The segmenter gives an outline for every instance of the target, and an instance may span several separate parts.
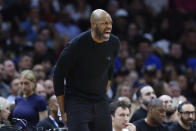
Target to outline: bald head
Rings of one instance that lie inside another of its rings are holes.
[[[169,100],[173,100],[172,99],[170,96],[166,95],[162,95],[158,98],[163,101]]]
[[[91,31],[93,32],[91,32],[93,40],[97,43],[102,43],[103,41],[107,41],[109,40],[112,29],[112,20],[110,15],[105,11],[101,9],[97,9],[93,11],[90,18],[91,26]]]
[[[163,102],[166,106],[166,112],[169,113],[168,115],[173,113],[173,111],[174,113],[176,109],[175,108],[173,104],[173,101],[171,97],[167,95],[162,95],[158,98],[162,101],[163,101]]]
[[[103,19],[105,17],[110,17],[111,19],[111,16],[104,10],[101,9],[97,9],[93,11],[91,15],[90,20],[91,24],[95,23],[101,19]]]
[[[152,99],[148,105],[148,108],[152,108],[159,107],[164,105],[163,101],[159,100],[161,99],[153,98],[155,99]]]

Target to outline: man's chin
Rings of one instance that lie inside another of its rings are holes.
[[[102,39],[103,41],[107,41],[111,38],[109,37],[103,37]]]

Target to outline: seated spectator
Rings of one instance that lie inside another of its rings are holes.
[[[195,109],[194,105],[189,102],[185,101],[187,102],[182,102],[178,107],[178,115],[179,117],[178,122],[175,123],[169,127],[170,131],[194,131],[196,130],[195,126],[192,125],[194,125],[195,117]]]
[[[5,83],[9,85],[10,83],[13,79],[18,77],[19,75],[19,74],[16,69],[14,62],[10,59],[6,59],[3,64],[4,64],[4,81],[7,82]]]
[[[13,80],[12,81],[11,83],[10,94],[7,98],[8,101],[10,105],[15,104],[15,100],[18,95],[19,97],[19,95],[21,92],[21,87],[20,80],[17,78]]]
[[[145,119],[139,120],[135,122],[134,121],[134,125],[136,126],[137,131],[168,131],[168,127],[163,125],[163,122],[165,118],[166,114],[165,103],[164,105],[163,101],[160,100],[156,98],[154,99],[150,102],[148,106],[148,110],[147,117]]]
[[[45,81],[44,84],[45,89],[46,87],[47,99],[49,99],[53,94],[54,96],[54,89],[52,80],[49,79]]]
[[[0,98],[0,128],[1,126],[10,125],[10,121],[9,123],[8,118],[10,114],[10,106],[8,102],[5,98],[1,97]]]
[[[179,83],[176,81],[170,81],[169,83],[169,87],[171,91],[171,96],[173,99],[173,100],[175,107],[178,107],[179,103],[185,101],[186,101],[186,97],[184,97],[181,93],[181,89]]]
[[[37,42],[36,40],[34,44],[33,57],[33,62],[34,66],[36,64],[40,64],[44,61],[50,61],[51,64],[54,64],[56,60],[56,56],[54,51],[53,50],[53,49],[47,47],[46,43],[43,41],[37,40]]]
[[[116,94],[116,98],[123,96],[128,97],[130,100],[131,96],[131,87],[127,84],[122,84],[118,86]]]
[[[128,57],[125,61],[125,68],[129,70],[129,72],[134,71],[136,70],[136,66],[135,59],[132,57]]]
[[[130,113],[131,113],[130,108],[132,106],[124,101],[116,101],[112,103],[111,102],[110,107],[112,119],[113,131],[123,131],[123,129],[128,129],[125,131],[136,131],[136,130],[135,126],[131,123],[129,123]]]
[[[35,95],[36,82],[36,78],[32,71],[30,70],[24,70],[20,75],[20,79],[22,90],[23,95],[22,96],[17,98],[15,102],[16,104],[13,113],[13,118],[25,119],[27,122],[27,130],[29,131],[33,130],[37,123],[41,120],[47,117],[47,112],[46,107],[47,103],[44,99],[44,98],[36,94]],[[19,125],[23,127],[24,128],[22,124],[21,123],[17,123],[17,125]]]
[[[159,97],[164,94],[165,95],[171,96],[172,92],[171,94],[171,89],[169,87],[168,83],[162,80],[155,82],[154,88],[155,92],[155,93],[157,96],[158,97]]]
[[[49,115],[50,113],[49,117],[46,118],[38,122],[37,127],[37,129],[42,129],[44,131],[51,129],[62,127],[64,127],[64,125],[59,119],[58,112],[58,108],[59,106],[57,101],[56,96],[54,96],[54,95],[50,97],[49,102]]]
[[[172,98],[170,96],[166,95],[162,95],[158,98],[161,100],[165,103],[166,107],[166,119],[164,120],[164,124],[168,125],[169,126],[174,122],[178,121],[177,120],[176,108],[174,107]]]
[[[4,67],[3,63],[0,63],[0,96],[1,96],[5,98],[9,95],[10,91],[10,89],[8,85],[3,81],[4,75]]]
[[[31,69],[32,67],[32,63],[33,65],[32,60],[33,62],[32,58],[33,57],[27,54],[22,54],[24,55],[21,55],[19,60],[18,63],[18,71],[20,72],[27,69]]]
[[[39,83],[37,83],[37,85],[35,89],[35,93],[41,96],[46,100],[47,100],[47,95],[45,87],[41,84]]]
[[[60,36],[65,35],[65,34],[69,36],[71,39],[75,37],[76,36],[81,32],[79,27],[71,22],[71,18],[69,13],[65,10],[64,9],[61,13],[60,20],[59,22],[55,24],[55,27]]]
[[[46,76],[46,72],[45,74],[44,69],[42,65],[40,64],[36,64],[35,66],[34,64],[33,70],[34,76],[35,74],[36,79],[38,82],[41,81],[45,80]]]
[[[147,108],[149,107],[147,107],[149,103],[152,99],[156,98],[156,96],[154,90],[151,86],[147,85],[143,85],[145,86],[140,86],[142,87],[138,88],[137,93],[137,99],[138,99],[140,104],[140,108],[134,112],[132,117],[130,121],[131,122],[138,121],[136,120],[144,119],[147,115]]]
[[[20,25],[21,28],[25,31],[26,35],[26,39],[32,42],[33,42],[37,39],[38,31],[41,28],[46,27],[47,24],[43,21],[41,21],[39,14],[39,10],[40,9],[33,7],[31,8],[29,14],[30,12],[29,16],[26,21],[22,22]]]

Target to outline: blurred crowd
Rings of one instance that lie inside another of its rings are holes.
[[[6,99],[10,106],[10,113],[8,113],[9,119],[13,117],[11,114],[16,110],[15,106],[19,96],[23,97],[27,91],[21,87],[21,75],[23,71],[31,70],[35,76],[36,82],[35,90],[33,87],[33,93],[43,97],[43,106],[36,112],[40,115],[35,118],[39,120],[33,123],[34,127],[43,116],[43,111],[48,110],[49,100],[54,94],[52,78],[53,68],[59,55],[68,42],[74,37],[90,28],[90,22],[89,20],[92,10],[99,8],[106,10],[111,16],[113,20],[113,26],[112,33],[120,37],[121,48],[115,63],[113,82],[107,94],[111,102],[122,99],[131,103],[132,113],[134,116],[135,111],[142,107],[146,109],[146,103],[149,103],[151,99],[165,95],[171,97],[173,106],[177,108],[179,104],[185,101],[190,101],[195,107],[196,101],[196,15],[196,1],[192,0],[92,0],[0,0],[0,96]],[[147,97],[142,96],[142,89],[147,86],[151,94]]]

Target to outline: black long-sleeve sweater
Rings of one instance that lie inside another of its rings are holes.
[[[119,40],[115,35],[111,35],[109,40],[102,43],[97,43],[93,41],[90,29],[89,31],[82,33],[78,36],[70,41],[64,49],[61,54],[57,62],[55,67],[53,81],[54,79],[54,87],[56,96],[62,95],[64,94],[68,96],[74,96],[83,98],[91,100],[103,100],[106,95],[106,88],[108,80],[110,80],[112,76],[114,63],[116,57],[118,53],[120,44]],[[64,80],[66,80],[65,89],[64,86]]]

